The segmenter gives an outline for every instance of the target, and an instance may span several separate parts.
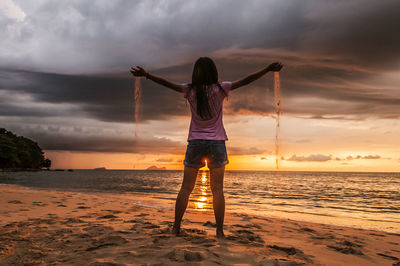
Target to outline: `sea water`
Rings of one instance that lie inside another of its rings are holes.
[[[224,180],[224,187],[227,211],[285,218],[330,224],[341,225],[400,233],[400,173],[333,172],[240,171],[227,171]],[[137,201],[136,204],[147,204],[156,207],[173,209],[176,196],[182,183],[183,171],[110,170],[75,170],[71,172],[46,171],[34,172],[0,172],[0,183],[43,189],[68,191],[112,193],[116,196],[131,197],[136,200],[138,195],[143,195],[152,199],[151,204]],[[209,173],[200,172],[196,183],[196,187],[191,197],[190,209],[201,212],[212,211],[212,197],[209,187]]]

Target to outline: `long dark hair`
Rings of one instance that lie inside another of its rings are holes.
[[[192,83],[190,84],[190,88],[195,90],[196,97],[196,101],[197,113],[203,120],[210,120],[213,116],[209,102],[209,98],[211,93],[211,89],[213,84],[217,84],[221,88],[220,84],[218,82],[218,72],[215,64],[211,58],[205,57],[201,57],[195,62],[192,75]]]

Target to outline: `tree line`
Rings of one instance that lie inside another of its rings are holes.
[[[44,157],[44,153],[37,143],[30,139],[22,136],[18,136],[9,131],[4,128],[0,128],[0,169],[35,169],[50,168],[51,164],[51,160]]]

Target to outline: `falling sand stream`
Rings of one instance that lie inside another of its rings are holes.
[[[279,72],[274,72],[274,89],[275,95],[274,99],[275,111],[276,117],[275,115],[276,122],[275,143],[275,159],[276,169],[279,169],[279,138],[280,124],[281,106],[280,93],[280,89]]]
[[[134,112],[135,125],[135,129],[134,131],[135,137],[138,137],[138,132],[139,114],[140,103],[141,93],[141,79],[140,77],[136,77],[135,79],[134,96],[135,107]]]

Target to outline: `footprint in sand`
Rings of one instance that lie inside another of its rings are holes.
[[[161,227],[155,224],[150,223],[152,222],[144,222],[144,224],[143,228],[146,229],[152,229],[159,228]]]
[[[120,246],[124,244],[129,242],[128,240],[120,236],[114,236],[110,235],[112,236],[107,236],[95,241],[92,246],[89,247],[85,250],[87,251],[91,251],[106,247],[113,246]]]
[[[18,200],[11,200],[9,201],[8,202],[8,203],[15,204],[22,204],[22,202]]]
[[[248,224],[244,225],[238,224],[236,224],[232,226],[237,227],[248,229],[251,228],[262,229],[262,227],[260,225],[256,224]]]
[[[97,219],[113,219],[118,218],[120,217],[110,214],[108,215],[106,215],[98,217]]]
[[[335,236],[331,234],[322,234],[322,235],[317,233],[317,232],[314,233],[319,235],[312,235],[311,238],[317,240],[330,240],[335,239]]]
[[[137,215],[134,216],[138,217],[142,217],[149,216],[149,214],[145,213],[141,213]]]
[[[143,223],[143,220],[136,219],[133,219],[129,220],[125,220],[124,223]]]
[[[268,245],[269,248],[285,252],[288,255],[302,254],[303,252],[300,250],[293,247],[286,247],[274,245]]]
[[[185,233],[192,233],[200,235],[206,235],[207,233],[206,231],[199,229],[194,228],[191,228],[187,229],[183,229]]]
[[[168,221],[164,221],[159,224],[166,225],[171,225],[172,227],[173,223],[174,222]]]
[[[60,222],[62,224],[78,223],[84,223],[86,222],[80,219],[74,218],[68,218],[66,219],[65,220]]]
[[[268,245],[269,248],[280,251],[285,252],[287,255],[294,256],[299,259],[303,260],[307,262],[306,264],[312,264],[313,262],[311,258],[315,257],[313,256],[304,254],[303,251],[293,247],[286,247],[275,245]],[[294,264],[295,265],[305,265],[304,263],[300,263],[298,264]],[[294,265],[292,264],[290,264],[290,265]],[[280,265],[282,264],[277,264]]]
[[[257,234],[251,231],[243,229],[240,230],[232,231],[231,231],[233,234],[226,237],[226,239],[231,240],[233,240],[243,244],[250,244],[254,246],[264,246],[265,241]]]
[[[305,227],[301,228],[300,227],[300,231],[308,232],[313,233],[317,232],[316,231],[312,229]]]
[[[178,249],[173,249],[173,250],[164,255],[164,257],[168,258],[170,260],[176,262],[195,261],[201,261],[205,259],[206,257],[204,253],[199,251],[194,251]]]
[[[205,236],[199,235],[189,235],[183,238],[193,244],[203,244],[203,246],[208,247],[215,246],[216,244],[216,239],[212,238],[209,238]]]
[[[356,244],[347,240],[345,240],[341,242],[336,242],[335,245],[328,245],[327,247],[344,254],[363,255],[365,254],[359,249],[363,246],[359,244]]]
[[[47,206],[48,204],[40,202],[41,201],[36,201],[32,202],[32,205],[43,207]]]
[[[79,206],[75,209],[90,209],[90,207],[86,206]]]
[[[101,211],[108,212],[110,212],[114,214],[122,213],[122,211],[116,210],[105,209],[101,209]]]

